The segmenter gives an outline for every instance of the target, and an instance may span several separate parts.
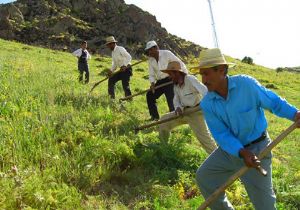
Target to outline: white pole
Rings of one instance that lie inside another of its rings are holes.
[[[218,40],[217,38],[217,34],[216,32],[214,18],[212,8],[210,0],[208,0],[210,12],[212,25],[213,33],[214,43],[216,48],[219,48]]]

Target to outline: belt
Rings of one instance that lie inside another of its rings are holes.
[[[260,142],[264,140],[267,136],[265,131],[264,131],[261,136],[256,139],[253,141],[245,145],[244,146],[244,147],[248,147],[249,146]]]

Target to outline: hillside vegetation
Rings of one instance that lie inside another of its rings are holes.
[[[91,84],[85,85],[77,83],[77,59],[69,53],[34,47],[0,39],[0,177],[0,209],[174,209],[196,209],[203,201],[194,180],[196,170],[207,156],[188,126],[182,126],[173,132],[168,143],[160,143],[156,127],[134,134],[134,127],[143,124],[149,118],[145,96],[135,97],[133,101],[120,104],[118,101],[110,101],[107,95],[107,82],[102,83],[89,95],[92,84],[104,77],[102,71],[111,66],[111,58],[94,56],[90,62],[91,76]],[[300,131],[292,132],[274,151],[273,168],[273,181],[278,200],[278,209],[287,210],[300,209]],[[272,89],[293,104],[300,108],[300,74],[288,72],[278,72],[259,66],[245,64],[228,57],[230,61],[237,62],[237,67],[229,72],[232,74],[244,73],[254,76],[263,84]],[[253,209],[243,187],[238,181],[228,191],[229,197],[236,209]],[[134,93],[150,87],[147,77],[147,62],[135,66],[131,86]],[[290,121],[276,117],[267,112],[270,136],[274,138],[290,125]],[[161,114],[168,110],[163,97],[159,101],[159,110]],[[117,98],[123,97],[123,90],[118,82],[117,89]],[[193,62],[187,66],[194,66]]]

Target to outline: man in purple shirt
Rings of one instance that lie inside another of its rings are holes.
[[[214,138],[219,146],[204,162],[197,171],[196,176],[197,183],[204,197],[206,198],[225,182],[245,164],[251,168],[241,179],[256,210],[271,210],[275,209],[276,199],[272,185],[271,152],[259,162],[257,156],[271,141],[267,132],[267,123],[263,109],[270,110],[274,115],[296,121],[300,119],[300,111],[273,92],[265,88],[256,79],[246,75],[227,76],[228,69],[232,64],[227,62],[218,48],[201,51],[199,68],[203,84],[207,87],[209,92],[203,99],[200,104],[208,126]],[[224,210],[233,209],[224,192],[210,205],[211,209],[215,210],[220,209]],[[260,165],[268,172],[267,176],[263,176],[254,169]]]

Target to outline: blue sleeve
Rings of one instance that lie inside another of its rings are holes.
[[[252,83],[253,88],[257,91],[258,95],[259,106],[270,111],[276,115],[280,117],[286,118],[293,121],[296,113],[297,112],[297,108],[288,103],[286,100],[277,95],[277,94],[261,85],[258,81],[253,78],[250,77],[250,83]]]
[[[243,146],[238,139],[234,136],[230,130],[222,120],[218,116],[212,109],[205,101],[204,99],[200,104],[200,108],[201,108],[205,118],[207,124],[210,130],[212,135],[216,141],[219,146],[225,151],[234,156],[239,157],[239,150],[245,147],[243,147]]]

